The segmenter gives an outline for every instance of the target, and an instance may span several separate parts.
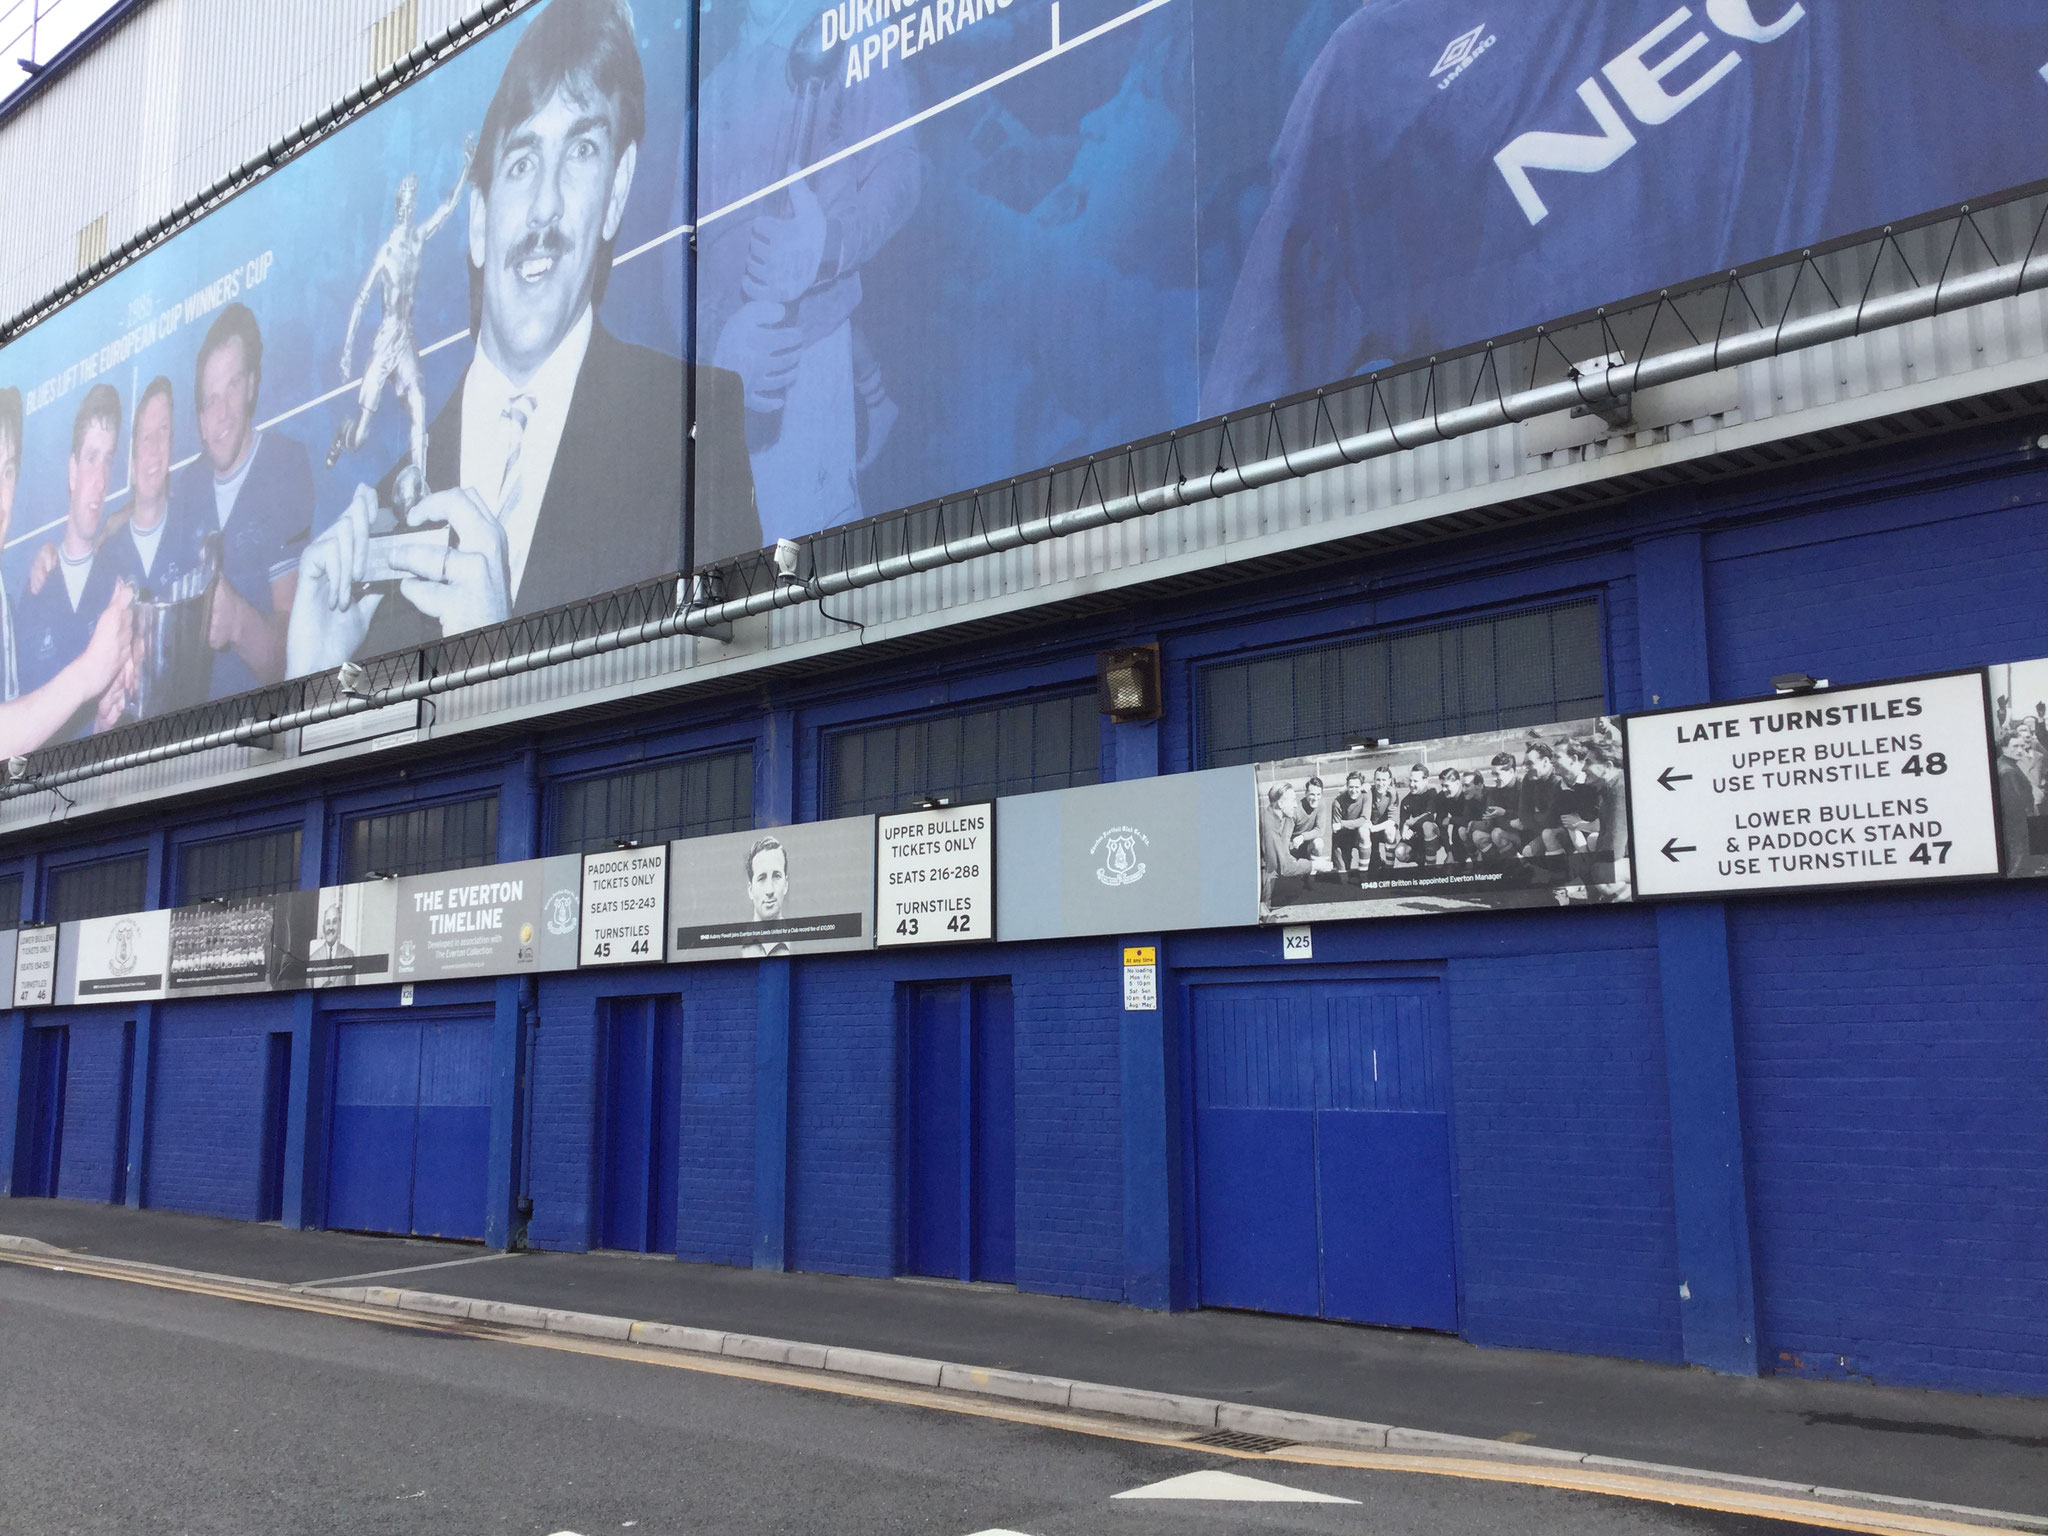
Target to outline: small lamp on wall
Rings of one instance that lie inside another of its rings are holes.
[[[1155,643],[1104,651],[1098,654],[1098,710],[1118,723],[1159,719],[1163,712],[1159,647]]]
[[[1770,683],[1774,693],[1781,695],[1797,695],[1826,689],[1830,686],[1828,680],[1803,672],[1791,672],[1773,676]]]

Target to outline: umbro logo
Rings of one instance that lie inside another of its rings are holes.
[[[1444,77],[1439,81],[1438,90],[1446,89],[1488,49],[1496,43],[1497,37],[1488,33],[1484,22],[1469,31],[1453,39],[1446,47],[1437,63],[1430,72],[1430,78]]]

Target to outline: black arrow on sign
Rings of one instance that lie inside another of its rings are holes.
[[[1690,781],[1694,775],[1676,773],[1674,769],[1667,767],[1657,778],[1657,782],[1668,791],[1674,790],[1676,782]]]
[[[1698,851],[1696,846],[1690,845],[1677,845],[1675,835],[1660,850],[1667,859],[1673,862],[1678,862],[1678,854]]]

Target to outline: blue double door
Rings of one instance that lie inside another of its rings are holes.
[[[338,1229],[480,1240],[485,1236],[486,1184],[489,1163],[491,1015],[402,1011],[389,1015],[350,1019],[336,1024],[326,1225]]]
[[[681,1139],[684,1046],[680,999],[643,997],[611,999],[606,1005],[602,1186],[599,1202],[600,1247],[652,1253],[676,1253]]]
[[[1016,1208],[1015,1055],[1012,993],[1008,980],[921,984],[907,989],[905,1000],[905,1267],[910,1274],[1011,1284],[1016,1279]]]
[[[1198,1241],[1202,1304],[1451,1332],[1457,1327],[1453,1186],[1448,1117],[1448,1050],[1435,983],[1402,981],[1197,986],[1192,996]]]
[[[24,1076],[27,1093],[24,1104],[22,1156],[15,1188],[19,1195],[54,1198],[58,1193],[63,1152],[65,1108],[68,1084],[70,1031],[66,1026],[47,1026],[28,1030]]]

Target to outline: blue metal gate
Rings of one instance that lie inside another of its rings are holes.
[[[673,998],[622,998],[609,1000],[604,1110],[605,1153],[600,1242],[604,1247],[645,1252],[676,1252],[678,1181],[681,1150],[682,1050],[680,1000]]]
[[[1193,1017],[1198,1247],[1201,1301],[1206,1305],[1453,1331],[1457,1323],[1447,1052],[1434,983],[1405,981],[1222,985],[1194,988]]]
[[[489,1064],[490,1016],[404,1015],[343,1021],[336,1028],[326,1224],[333,1228],[476,1239],[484,1236],[490,1117]]]
[[[58,1192],[62,1155],[65,1098],[67,1093],[69,1028],[62,1026],[29,1029],[26,1073],[33,1097],[28,1115],[25,1165],[17,1188],[26,1196],[55,1197]]]
[[[910,1273],[1006,1283],[1015,1280],[1015,1079],[1013,1001],[1008,981],[917,985],[906,998],[906,1265]]]

